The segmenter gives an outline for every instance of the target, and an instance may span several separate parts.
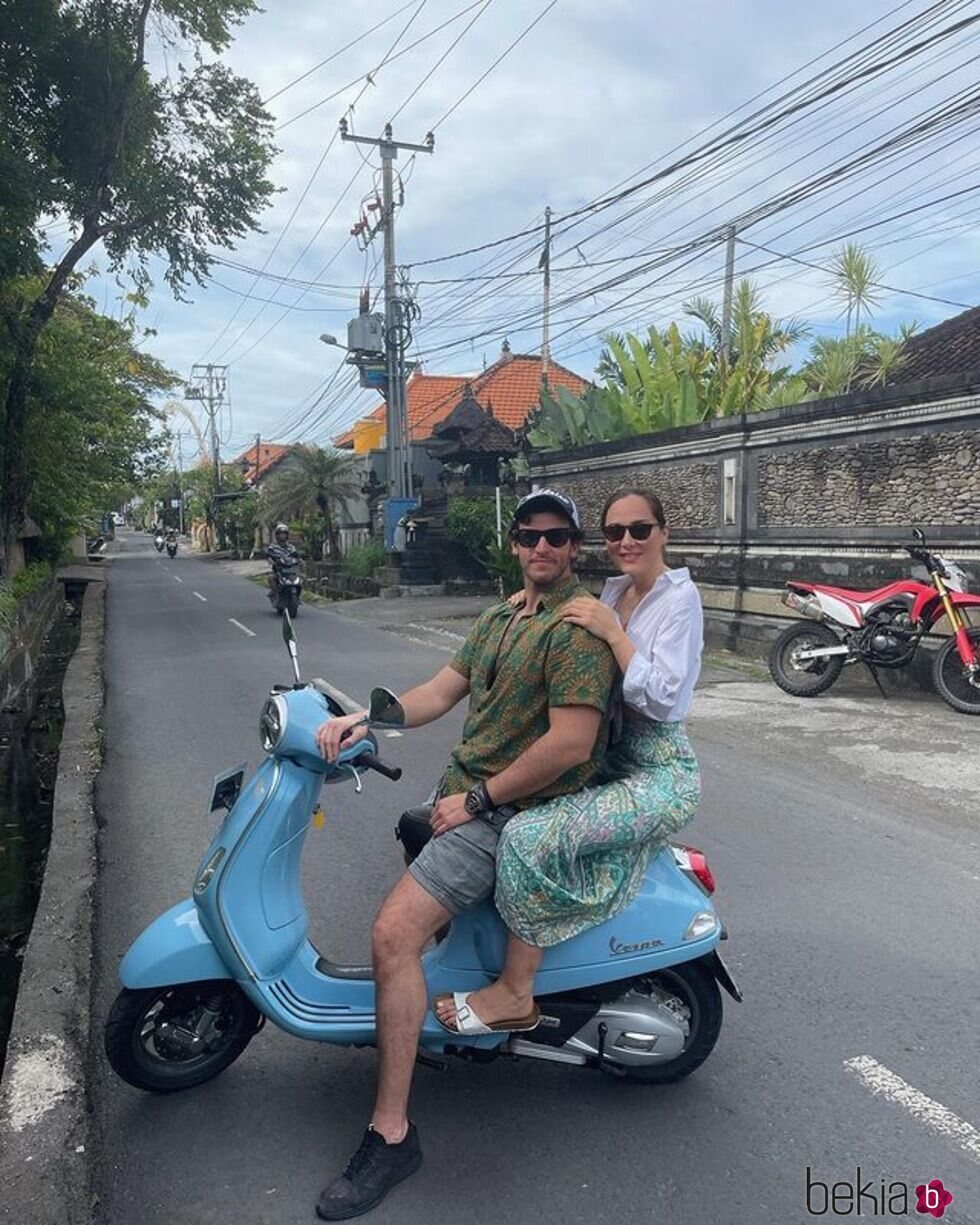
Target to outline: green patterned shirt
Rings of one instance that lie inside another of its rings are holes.
[[[470,703],[461,743],[453,752],[442,785],[443,794],[458,794],[504,770],[550,729],[549,707],[590,705],[604,714],[590,760],[568,770],[534,796],[515,801],[516,807],[527,807],[539,801],[582,789],[595,773],[605,753],[608,732],[607,709],[617,664],[608,645],[582,628],[561,620],[561,607],[570,600],[590,592],[572,576],[542,596],[534,615],[517,618],[500,647],[515,611],[507,604],[494,605],[483,613],[450,665],[470,682]]]

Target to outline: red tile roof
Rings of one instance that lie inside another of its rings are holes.
[[[414,373],[407,383],[407,404],[411,440],[416,441],[430,438],[435,426],[452,412],[462,397],[466,384],[470,383],[474,398],[499,421],[512,431],[518,429],[537,404],[541,385],[541,356],[504,353],[498,361],[476,376],[448,376]],[[589,385],[586,380],[554,362],[549,362],[549,386],[553,389],[563,386],[576,395],[583,394]],[[351,446],[354,431],[349,430],[333,440],[337,447]],[[382,404],[368,415],[371,419],[383,421],[386,407]]]
[[[230,462],[229,466],[242,470],[242,465],[246,463],[250,466],[243,471],[246,484],[252,484],[266,476],[291,450],[290,446],[278,444],[260,442],[258,449],[258,462],[256,466],[256,449],[254,445]]]

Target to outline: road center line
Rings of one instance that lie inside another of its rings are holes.
[[[229,621],[247,635],[254,637],[256,634],[234,618],[228,618]]]
[[[179,583],[183,583],[184,581],[183,579],[178,576],[174,575],[172,577]]]
[[[200,600],[207,603],[207,598],[195,590],[193,591],[193,595]]]
[[[844,1066],[856,1076],[874,1096],[880,1096],[902,1107],[933,1131],[951,1140],[976,1162],[980,1163],[980,1132],[946,1107],[925,1095],[869,1056],[860,1056],[844,1061]]]

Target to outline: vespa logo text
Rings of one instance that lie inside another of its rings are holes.
[[[630,944],[620,942],[614,935],[609,941],[610,954],[613,956],[634,955],[663,946],[663,941],[659,939],[653,939]]]

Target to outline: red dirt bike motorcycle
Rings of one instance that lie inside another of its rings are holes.
[[[916,545],[905,546],[911,558],[925,566],[931,581],[902,580],[873,591],[853,591],[820,584],[789,581],[781,601],[810,620],[791,624],[776,640],[769,655],[769,668],[776,685],[793,696],[812,697],[831,688],[847,664],[864,662],[878,683],[877,669],[903,667],[911,661],[924,637],[945,615],[952,631],[936,655],[933,668],[934,686],[941,697],[958,712],[980,716],[980,626],[968,622],[968,609],[980,610],[980,596],[967,593],[967,575],[953,562],[926,549],[924,533],[913,528]]]

